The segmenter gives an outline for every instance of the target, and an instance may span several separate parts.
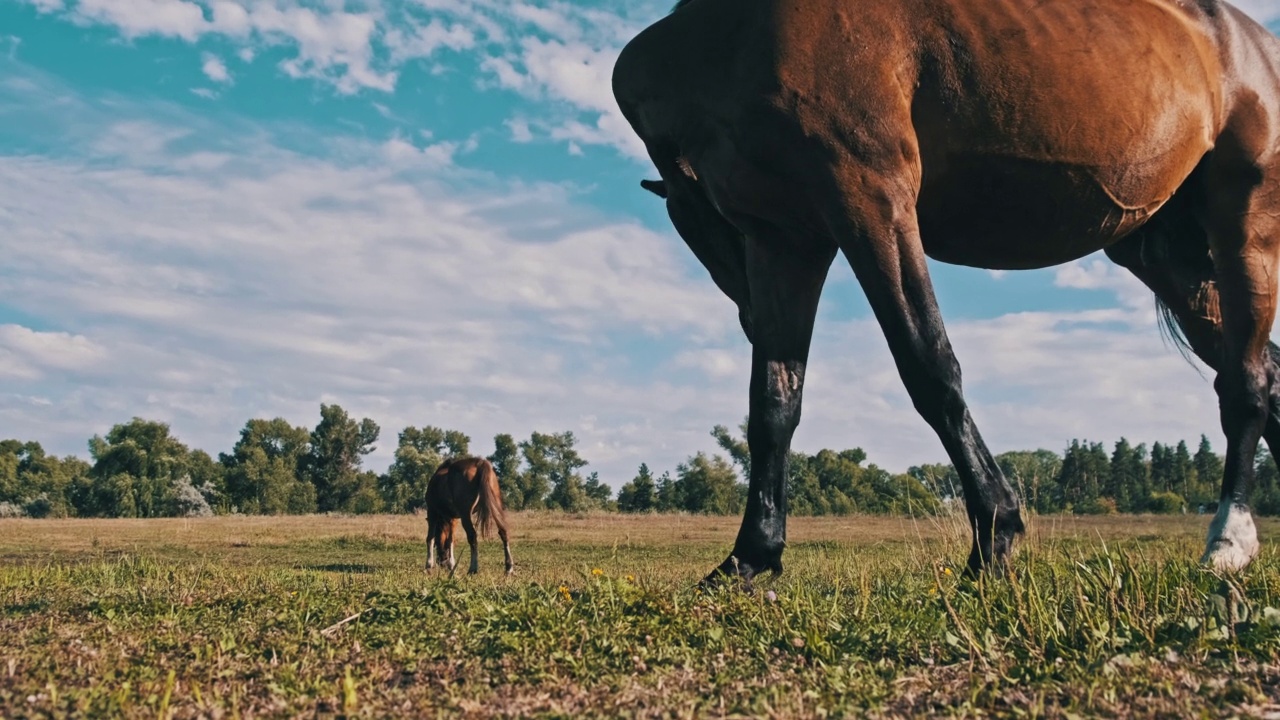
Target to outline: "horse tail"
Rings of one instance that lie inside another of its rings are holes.
[[[1193,358],[1193,351],[1190,343],[1173,308],[1161,300],[1158,295],[1154,295],[1159,332],[1166,344],[1171,344],[1183,358],[1187,362],[1198,369]],[[1216,288],[1214,291],[1216,304]]]
[[[498,478],[491,464],[487,459],[479,458],[477,462],[476,482],[478,483],[478,500],[475,513],[478,519],[478,525],[482,536],[487,536],[491,527],[495,525],[502,530],[506,528],[505,515]]]

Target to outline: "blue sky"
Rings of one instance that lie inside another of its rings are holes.
[[[276,0],[2,0],[0,9],[0,436],[39,440],[51,451],[84,455],[87,438],[135,415],[168,422],[183,441],[214,453],[229,450],[247,418],[278,416],[311,427],[325,401],[380,422],[384,436],[368,466],[382,471],[403,426],[430,424],[468,431],[478,452],[489,453],[494,433],[573,430],[591,467],[616,488],[644,461],[661,471],[712,445],[710,426],[736,423],[745,415],[749,348],[737,329],[736,314],[669,226],[661,203],[637,186],[652,170],[610,97],[609,76],[616,53],[634,33],[667,11],[670,1],[584,3],[417,0],[406,3]],[[1062,448],[1072,437],[1168,441],[1206,434],[1221,446],[1210,384],[1161,342],[1147,292],[1098,256],[1050,270],[1001,274],[934,265],[935,281],[976,418],[993,449]],[[894,470],[945,458],[937,439],[913,411],[850,271],[838,261],[823,300],[797,448],[863,446],[873,462]],[[1239,6],[1278,28],[1280,7],[1272,0],[1250,0]]]

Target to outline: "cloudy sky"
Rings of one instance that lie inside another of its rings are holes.
[[[591,467],[616,488],[644,461],[660,472],[713,445],[711,425],[737,423],[746,415],[749,348],[737,327],[736,313],[671,229],[660,202],[637,187],[652,170],[612,101],[608,76],[625,40],[667,11],[671,0],[560,2],[508,0],[2,0],[0,15],[0,436],[41,441],[52,452],[86,455],[85,439],[135,415],[169,422],[181,440],[214,453],[229,450],[247,418],[279,416],[312,427],[323,401],[380,422],[384,437],[368,466],[384,470],[401,427],[430,424],[467,431],[477,451],[489,453],[493,434],[573,430]],[[1162,342],[1150,299],[1137,283],[1097,256],[1052,270],[1002,274],[935,265],[934,276],[976,418],[993,449],[1061,448],[1073,437],[1173,441],[1205,433],[1221,447],[1211,384]],[[796,447],[864,447],[872,461],[892,470],[945,458],[939,442],[913,410],[850,270],[838,260],[824,296]],[[1239,5],[1280,29],[1280,2],[1247,0]]]

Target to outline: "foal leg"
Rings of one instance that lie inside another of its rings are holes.
[[[428,526],[426,542],[427,546],[427,552],[426,569],[430,570],[434,569],[436,565],[437,547],[439,543],[439,522],[428,518],[427,522]]]
[[[456,528],[456,520],[450,520],[445,522],[442,534],[442,544],[446,549],[447,554],[444,562],[450,573],[451,578],[456,570],[456,560],[454,554],[454,536]]]
[[[916,192],[910,168],[899,168],[875,178],[853,162],[836,166],[835,212],[828,220],[873,309],[914,407],[937,434],[961,480],[974,543],[967,564],[971,574],[1006,562],[1016,535],[1025,531],[1016,494],[997,465],[973,421],[962,392],[960,367],[949,343],[930,280],[915,211]],[[862,171],[856,177],[838,177],[847,168]]]
[[[1220,508],[1210,527],[1203,562],[1220,570],[1233,571],[1245,568],[1259,552],[1257,535],[1247,502],[1254,477],[1254,461],[1258,442],[1267,423],[1276,376],[1269,357],[1268,339],[1276,311],[1277,273],[1280,262],[1280,164],[1275,158],[1263,160],[1249,154],[1250,138],[1229,129],[1208,161],[1206,183],[1206,223],[1213,252],[1222,321],[1222,366],[1215,386],[1219,393],[1221,421],[1227,444]]]
[[[514,565],[512,556],[509,545],[508,534],[506,527],[499,525],[498,530],[498,534],[501,540],[503,546],[505,565],[505,574],[510,575],[513,573]]]
[[[703,581],[711,584],[726,576],[738,576],[748,582],[764,569],[781,574],[786,534],[788,456],[792,438],[800,418],[803,382],[819,297],[836,248],[811,237],[795,237],[761,221],[750,228],[746,249],[746,267],[749,284],[752,336],[752,367],[749,390],[749,414],[747,436],[751,457],[747,502],[743,520],[732,554]]]
[[[471,559],[468,574],[478,574],[478,549],[477,534],[469,513],[462,516],[461,522],[469,544],[471,553]]]

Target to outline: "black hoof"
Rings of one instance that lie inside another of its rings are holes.
[[[780,557],[769,561],[759,561],[751,562],[741,559],[735,555],[731,555],[699,583],[699,588],[706,589],[737,583],[748,593],[753,592],[754,588],[752,582],[757,575],[765,571],[771,571],[774,576],[781,575],[783,568]]]
[[[964,575],[970,579],[975,579],[985,573],[1002,576],[1007,568],[1016,537],[1025,532],[1025,525],[1022,520],[1019,511],[1015,509],[1000,514],[993,524],[979,523]]]

